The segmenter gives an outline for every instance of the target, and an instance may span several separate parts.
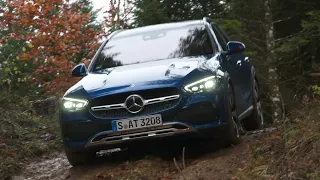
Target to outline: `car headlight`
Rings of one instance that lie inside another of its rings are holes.
[[[76,111],[84,109],[84,108],[88,103],[88,101],[86,100],[71,98],[63,98],[63,106],[66,110],[71,111]]]
[[[190,84],[186,85],[184,88],[186,91],[196,93],[205,91],[214,89],[216,86],[216,81],[215,76],[212,76],[205,78]]]

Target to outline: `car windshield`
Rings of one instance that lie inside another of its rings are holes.
[[[117,37],[117,35],[109,40],[103,48],[103,49],[94,63],[92,70],[94,72],[98,72],[112,67],[154,61],[166,59],[187,57],[194,56],[209,55],[216,54],[210,40],[208,33],[204,25],[197,24],[199,25],[191,25],[174,28],[156,30],[133,34],[125,36],[121,36]]]

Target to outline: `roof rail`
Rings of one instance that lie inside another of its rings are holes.
[[[112,39],[110,38],[117,34],[121,32],[127,30],[125,29],[119,29],[114,31],[109,35],[110,36],[106,39]]]
[[[210,23],[208,24],[212,23],[212,19],[208,17],[203,17],[203,19],[204,21]]]

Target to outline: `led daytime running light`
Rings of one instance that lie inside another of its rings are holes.
[[[184,89],[190,92],[195,92],[207,89],[210,89],[214,87],[215,85],[215,76],[212,76],[205,78],[192,83],[187,85],[183,88],[186,88]]]
[[[63,98],[64,102],[63,103],[64,108],[68,110],[74,111],[83,109],[88,103],[88,101],[86,100],[77,99],[73,98]]]

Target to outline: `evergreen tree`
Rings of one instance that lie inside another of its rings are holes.
[[[90,16],[89,20],[86,23],[87,28],[82,29],[82,32],[85,33],[86,29],[93,29],[94,31],[101,32],[102,31],[103,23],[101,22],[97,22],[97,15],[101,9],[99,9],[95,11],[93,9],[93,5],[91,0],[78,0],[72,5],[80,7],[78,9],[82,14],[87,15],[89,14]],[[88,56],[89,52],[93,58],[93,54],[92,50],[86,48],[82,48],[79,53],[72,57],[70,60],[76,64],[80,63],[83,59],[81,58]],[[98,47],[98,45],[94,45],[94,44],[92,45]]]
[[[170,20],[167,16],[165,10],[165,9],[162,5],[158,0],[138,0],[134,3],[135,7],[134,14],[135,16],[133,25],[137,27],[155,24],[170,22]]]
[[[91,17],[88,23],[89,26],[96,30],[100,31],[103,26],[103,24],[99,22],[97,22],[97,18],[98,14],[101,10],[102,9],[99,9],[95,11],[93,9],[93,4],[91,0],[78,0],[77,3],[81,5],[79,9],[83,14],[91,14]]]
[[[136,8],[134,12],[135,20],[133,24],[136,26],[141,26],[166,22],[173,22],[186,20],[190,20],[201,19],[204,17],[220,18],[224,16],[225,12],[225,3],[220,0],[177,0],[179,1],[173,0],[136,0],[135,3]]]
[[[107,29],[109,34],[114,31],[120,29],[126,28],[130,28],[131,26],[129,22],[131,19],[133,8],[133,4],[131,0],[109,0],[109,9],[105,12],[107,16],[106,18],[105,16],[105,26]]]

